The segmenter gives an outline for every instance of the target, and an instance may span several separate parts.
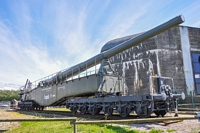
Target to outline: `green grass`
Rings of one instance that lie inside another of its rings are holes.
[[[151,129],[149,133],[161,133],[165,131],[159,129],[158,130],[154,129]]]
[[[174,129],[167,129],[167,131],[168,133],[172,132],[176,132],[176,130]]]
[[[70,110],[66,108],[49,108],[44,110],[48,110],[61,111],[65,111],[70,112]]]
[[[68,123],[70,122],[21,122],[21,126],[19,127],[6,132],[7,133],[44,133],[72,133],[73,131],[73,126]],[[123,127],[108,125],[93,125],[87,124],[85,125],[77,125],[77,133],[141,133],[137,130],[129,130],[131,129],[127,127]]]

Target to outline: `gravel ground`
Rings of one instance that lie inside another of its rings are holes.
[[[177,133],[200,133],[200,122],[196,119],[197,120],[193,119],[195,120],[185,120],[177,123],[173,123],[168,125],[166,125],[163,123],[156,123],[140,124],[134,124],[124,125],[130,127],[131,127],[131,129],[139,130],[139,131],[143,132],[147,132],[147,133],[151,130],[154,129],[158,130],[162,130],[163,133],[170,133],[168,132]],[[172,114],[168,114],[165,116],[169,116],[173,117],[174,116],[173,112]],[[187,116],[192,116],[190,115],[185,115],[179,114],[180,117]]]
[[[12,119],[23,118],[36,118],[35,116],[27,115],[20,114],[16,112],[10,111],[9,112],[4,110],[0,110],[0,119],[10,119],[14,118]],[[8,130],[12,128],[16,128],[21,125],[17,122],[0,122],[0,133],[4,131]]]
[[[131,129],[136,129],[140,131],[148,132],[153,129],[160,130],[161,130],[165,133],[171,132],[178,133],[200,133],[200,122],[197,121],[199,120],[184,120],[184,121],[176,123],[170,124],[166,126],[165,127],[164,123],[160,123],[144,124],[135,124],[127,125],[131,127]]]

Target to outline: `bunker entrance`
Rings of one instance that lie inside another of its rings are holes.
[[[199,95],[200,95],[200,52],[192,52],[192,62],[193,68],[194,78],[196,90],[196,94]]]

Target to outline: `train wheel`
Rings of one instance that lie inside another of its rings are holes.
[[[87,107],[86,106],[82,106],[80,110],[81,115],[82,114],[85,114],[87,111]]]
[[[149,109],[146,107],[143,109],[142,110],[143,113],[136,114],[141,118],[147,118],[151,116],[151,109]]]
[[[164,117],[166,113],[166,111],[165,110],[161,110],[160,113],[162,117]]]
[[[159,112],[159,116],[160,114],[163,118],[165,116],[166,112],[165,110],[160,110]]]
[[[146,102],[141,103],[139,107],[138,105],[136,108],[136,111],[137,115],[141,118],[146,118],[150,117],[152,112],[151,108],[148,108],[150,103],[146,101]]]
[[[74,107],[73,108],[71,111],[74,116],[77,112],[77,108],[75,107]]]
[[[154,113],[155,113],[158,118],[160,114],[159,111],[154,111]]]
[[[111,107],[107,107],[105,110],[104,114],[108,114],[106,115],[111,116],[113,113],[113,108]]]
[[[118,112],[119,114],[122,118],[127,117],[130,113],[131,111],[128,110],[127,106],[123,107],[122,107],[120,112]]]
[[[92,107],[90,110],[90,114],[92,115],[96,115],[100,113],[98,112],[100,112],[98,108],[96,108]]]
[[[158,118],[160,116],[164,117],[166,113],[166,111],[164,110],[160,110],[158,111],[154,111],[154,112]]]
[[[127,117],[129,114],[128,113],[124,113],[120,112],[119,115],[123,118]]]
[[[72,110],[72,113],[74,116],[77,112],[77,110]]]

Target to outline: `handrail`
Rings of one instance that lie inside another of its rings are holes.
[[[76,79],[84,77],[89,76],[93,74],[95,74],[99,71],[98,70],[97,68],[96,70],[86,71],[72,77],[68,79],[65,80],[68,81],[69,81],[73,79],[73,80]],[[52,77],[53,77],[59,73],[59,72],[55,73],[54,73],[50,75],[45,77],[32,82],[32,89],[38,88],[37,87],[38,83],[42,81],[50,79]]]

